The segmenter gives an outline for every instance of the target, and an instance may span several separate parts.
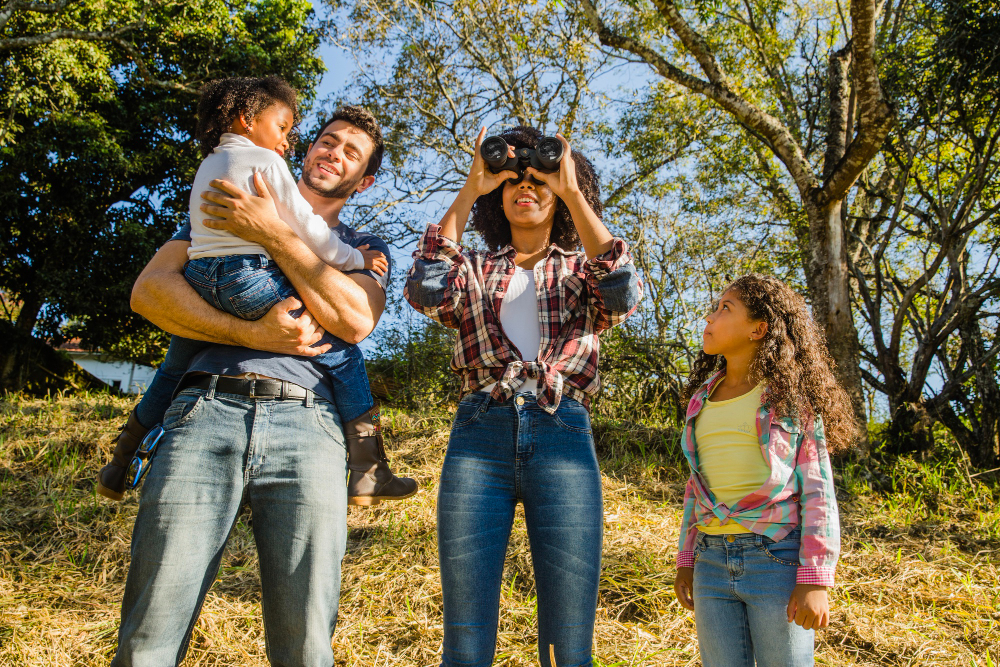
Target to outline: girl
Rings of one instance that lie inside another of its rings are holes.
[[[199,100],[197,133],[204,157],[195,178],[190,199],[191,244],[184,275],[193,288],[211,304],[237,317],[256,321],[276,303],[295,294],[294,288],[260,246],[243,240],[228,232],[203,225],[209,216],[201,211],[199,194],[215,179],[225,179],[254,191],[253,174],[260,171],[268,183],[279,215],[325,263],[346,272],[369,270],[381,275],[389,268],[384,254],[364,246],[353,248],[313,210],[300,192],[283,158],[290,145],[288,135],[298,119],[296,91],[277,76],[258,78],[227,78],[206,85]],[[331,344],[330,350],[313,358],[327,374],[335,394],[347,445],[350,471],[348,497],[351,505],[370,505],[414,495],[417,485],[413,479],[395,477],[389,469],[379,428],[379,416],[371,395],[360,348],[327,334],[319,344]],[[99,472],[97,493],[119,501],[126,489],[126,471],[143,437],[163,416],[177,387],[176,379],[184,374],[192,358],[209,344],[174,336],[163,364],[119,435],[111,462]]]
[[[438,500],[438,541],[444,605],[443,666],[491,666],[495,651],[502,572],[516,505],[523,502],[537,589],[539,657],[542,667],[590,666],[600,570],[603,521],[601,483],[589,418],[590,401],[598,389],[598,334],[625,319],[641,300],[641,284],[624,240],[614,237],[603,224],[597,177],[589,161],[562,141],[564,154],[557,173],[543,174],[530,167],[520,180],[514,172],[489,173],[480,154],[485,128],[477,139],[474,159],[467,181],[439,225],[430,225],[419,243],[403,294],[418,311],[459,332],[451,367],[462,377],[462,392],[441,475]],[[542,134],[534,128],[520,127],[503,132],[511,158],[514,148],[535,148]],[[459,246],[470,212],[473,229],[479,232],[490,252],[476,252]],[[575,250],[581,242],[587,254]]]
[[[685,392],[690,398],[681,444],[692,470],[685,493],[675,591],[682,606],[694,610],[701,657],[705,667],[801,666],[813,664],[814,630],[829,624],[828,588],[832,585],[839,551],[839,519],[828,452],[848,448],[857,431],[848,397],[833,377],[833,361],[803,299],[776,278],[753,273],[731,283],[706,319],[702,352],[694,366]]]

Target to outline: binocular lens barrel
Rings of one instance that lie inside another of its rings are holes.
[[[498,171],[504,167],[508,158],[508,146],[504,138],[493,136],[485,139],[481,146],[480,151],[484,160],[489,166]]]
[[[557,168],[560,161],[563,156],[563,147],[561,142],[555,137],[543,137],[539,143],[536,150],[536,154],[540,162],[548,169],[552,169]]]

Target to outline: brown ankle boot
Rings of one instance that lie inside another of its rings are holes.
[[[98,474],[97,492],[104,497],[117,501],[122,499],[125,489],[125,477],[132,458],[149,430],[140,423],[134,411],[128,417],[127,423],[121,427],[121,431],[117,439],[111,462],[104,466]]]
[[[379,407],[374,407],[360,417],[353,420],[344,427],[348,456],[349,475],[348,484],[348,504],[365,506],[376,505],[385,500],[400,500],[414,495],[417,490],[417,483],[414,479],[396,477],[389,468],[381,431]]]

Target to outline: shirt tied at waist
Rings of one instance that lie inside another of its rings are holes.
[[[498,401],[505,401],[515,394],[527,379],[538,379],[540,390],[537,397],[537,405],[550,414],[554,414],[560,404],[563,387],[563,376],[546,362],[533,361],[527,362],[518,360],[510,363],[505,370],[504,374],[491,391],[491,396]]]

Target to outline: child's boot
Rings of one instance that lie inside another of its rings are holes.
[[[121,427],[120,433],[117,439],[111,462],[101,469],[98,476],[97,492],[107,498],[117,501],[122,499],[125,489],[125,480],[128,468],[143,439],[150,429],[146,428],[140,423],[134,410],[128,417],[127,423]]]
[[[381,431],[379,407],[375,407],[348,423],[344,428],[348,457],[349,474],[348,485],[348,504],[365,506],[376,505],[385,500],[400,500],[414,495],[417,490],[417,482],[410,478],[396,477],[389,468]]]

